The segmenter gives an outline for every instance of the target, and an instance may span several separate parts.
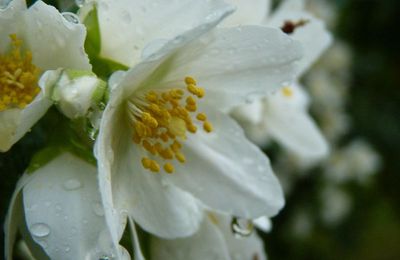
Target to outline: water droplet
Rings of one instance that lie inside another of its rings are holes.
[[[73,178],[74,179],[70,179],[65,182],[64,185],[63,185],[66,190],[74,190],[78,189],[82,187],[82,183],[77,179]]]
[[[104,210],[102,204],[100,202],[96,202],[92,204],[92,208],[94,212],[97,216],[103,216],[104,214]]]
[[[45,237],[49,235],[50,234],[50,230],[49,226],[43,223],[35,223],[37,224],[33,224],[30,228],[30,230],[34,236],[39,237]]]
[[[264,96],[265,96],[265,93],[261,91],[254,91],[256,92],[249,93],[246,97],[245,103],[250,104]]]
[[[85,4],[85,0],[75,0],[75,4],[79,7],[81,7]]]
[[[65,247],[64,251],[67,253],[72,249],[68,246],[66,247]]]
[[[158,39],[151,42],[144,47],[142,53],[141,52],[141,57],[142,59],[146,59],[163,47],[166,44],[167,40],[163,39]]]
[[[63,12],[62,15],[68,22],[75,24],[79,24],[80,22],[79,18],[76,14],[69,12]]]
[[[104,255],[100,257],[99,260],[110,260],[110,257],[106,255]]]
[[[253,224],[251,220],[243,219],[235,217],[233,217],[231,223],[231,228],[232,232],[235,236],[240,238],[249,236],[252,233],[253,229]]]

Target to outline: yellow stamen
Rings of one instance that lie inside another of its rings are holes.
[[[203,121],[207,120],[207,117],[205,113],[201,113],[197,114],[196,118],[201,121]]]
[[[293,89],[292,91],[291,87],[287,86],[288,87],[283,87],[282,90],[283,95],[287,97],[292,97],[293,95]]]
[[[212,132],[213,128],[211,123],[209,121],[205,121],[207,122],[204,122],[203,127],[205,131],[209,133]]]
[[[171,173],[169,174],[173,173],[174,169],[173,165],[171,163],[168,163],[164,164],[164,169],[167,173]]]
[[[29,51],[22,51],[22,40],[17,37],[15,33],[10,35],[11,43],[11,50],[4,54],[0,54],[0,112],[10,108],[18,108],[22,109],[26,107],[26,105],[30,104],[40,91],[38,84],[38,79],[41,71],[32,63],[32,53]]]
[[[204,89],[197,87],[195,79],[189,77],[185,77],[186,91],[184,87],[170,89],[165,91],[155,90],[150,91],[141,95],[134,95],[127,101],[128,114],[132,128],[132,138],[133,142],[143,147],[150,158],[146,157],[142,157],[142,164],[144,168],[154,172],[160,172],[160,165],[163,165],[163,170],[167,173],[172,173],[176,170],[171,162],[164,162],[167,160],[176,160],[181,163],[185,163],[186,159],[181,150],[183,144],[179,141],[186,141],[188,133],[197,133],[197,127],[193,121],[194,117],[203,122],[203,129],[207,132],[212,132],[212,126],[210,122],[206,121],[207,117],[205,113],[199,113],[195,116],[193,113],[197,111],[197,98],[203,97],[205,93]]]

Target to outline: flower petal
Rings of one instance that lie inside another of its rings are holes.
[[[150,251],[151,255],[151,259],[160,260],[167,259],[184,260],[188,259],[195,260],[212,259],[225,260],[231,259],[228,252],[224,238],[218,228],[207,219],[209,218],[205,218],[198,232],[190,237],[172,240],[161,239],[154,237],[152,238]]]
[[[213,104],[226,112],[232,107],[238,105],[246,100],[255,98],[257,96],[263,96],[292,81],[296,67],[295,61],[301,57],[301,46],[279,30],[258,26],[245,26],[226,29],[216,29],[213,34],[205,35],[197,41],[193,41],[179,49],[170,59],[164,62],[169,67],[164,68],[163,78],[159,80],[159,86],[171,86],[171,82],[180,82],[186,75],[191,75],[206,89],[207,103]]]
[[[15,33],[16,33],[19,23],[19,19],[23,11],[27,9],[26,4],[24,0],[15,0],[10,2],[3,10],[0,6],[0,37],[1,35],[0,44],[0,53],[6,51],[9,45],[9,35]]]
[[[4,152],[10,149],[13,144],[14,144],[27,133],[36,122],[45,114],[47,110],[51,105],[51,101],[44,96],[42,91],[34,100],[33,102],[23,109],[16,109],[18,108],[8,109],[0,112],[0,151]]]
[[[91,66],[88,58],[84,50],[84,44],[86,33],[85,27],[81,24],[75,24],[68,21],[53,7],[44,3],[41,1],[37,1],[25,12],[20,23],[21,36],[28,49],[32,52],[33,58],[33,63],[41,69],[46,70],[61,68],[61,67],[85,70],[90,70]]]
[[[114,207],[117,211],[125,211],[143,228],[148,231],[161,237],[173,238],[190,235],[197,230],[202,218],[202,212],[199,207],[198,201],[194,199],[191,195],[167,183],[163,182],[162,176],[150,172],[144,169],[140,163],[142,151],[131,140],[129,132],[129,125],[118,117],[118,113],[114,111],[106,111],[104,113],[96,147],[96,154],[99,164],[99,174],[100,190],[106,206],[106,218],[108,213],[110,223],[114,217],[112,212]],[[114,123],[110,126],[110,122]]]
[[[221,26],[226,27],[245,25],[259,25],[267,18],[270,8],[270,4],[271,6],[270,0],[245,0],[247,1],[239,0],[224,0],[236,7],[236,11],[231,15],[226,18],[221,24]]]
[[[4,229],[5,229],[5,259],[13,259],[13,250],[19,224],[22,220],[21,219],[23,215],[22,193],[21,192],[26,183],[30,181],[31,176],[25,174],[18,182],[11,199],[8,212],[6,217]]]
[[[304,5],[304,1],[292,0],[286,0],[271,17],[267,24],[269,26],[280,28],[284,25],[285,21],[290,21],[297,22],[301,20],[308,21],[305,25],[299,27],[289,36],[301,42],[304,48],[304,55],[299,64],[298,75],[302,75],[319,57],[332,41],[332,36],[326,29],[324,23],[320,20],[316,18],[311,14],[305,11]]]
[[[299,86],[292,96],[286,97],[280,93],[277,93],[267,98],[266,104],[264,124],[266,129],[273,138],[300,156],[307,158],[320,158],[326,156],[329,150],[327,142],[312,118],[308,113],[307,109],[304,105],[305,101],[300,101],[304,98],[296,98],[296,95],[305,94]],[[291,89],[296,89],[293,85]]]
[[[191,29],[202,26],[207,26],[217,23],[233,10],[232,8],[219,0],[206,1],[202,0],[160,1],[161,0],[154,1],[124,0],[120,1],[104,0],[98,0],[97,2],[99,21],[101,33],[101,56],[118,62],[128,66],[132,66],[140,61],[142,52],[147,44],[155,40],[169,40]]]
[[[187,159],[185,164],[176,166],[176,173],[166,176],[166,180],[191,193],[210,208],[243,218],[254,218],[265,215],[275,215],[282,207],[284,203],[283,193],[279,183],[272,170],[268,159],[262,151],[246,139],[241,128],[229,117],[215,110],[205,111],[210,121],[214,127],[214,131],[210,133],[199,131],[194,135],[189,135],[182,150]]]
[[[34,241],[41,246],[51,259],[80,259],[93,258],[97,259],[104,255],[110,255],[114,252],[111,247],[109,231],[104,218],[104,213],[97,187],[96,174],[96,168],[84,161],[66,152],[33,173],[31,180],[24,187],[23,194],[26,222],[27,227]]]

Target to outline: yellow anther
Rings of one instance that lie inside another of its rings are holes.
[[[190,96],[186,98],[186,104],[189,105],[196,105],[196,100],[191,96]]]
[[[198,89],[197,88],[195,85],[190,84],[188,85],[187,86],[187,90],[192,94],[196,95]]]
[[[10,35],[11,43],[11,50],[3,54],[0,52],[0,98],[0,112],[9,108],[24,108],[33,101],[36,96],[40,91],[38,84],[38,80],[40,71],[36,66],[32,64],[32,54],[28,51],[23,52],[21,49],[22,45],[22,41],[14,34]]]
[[[164,170],[168,173],[170,174],[174,172],[174,168],[172,164],[171,163],[167,163],[165,164],[164,165]]]
[[[181,137],[185,136],[186,130],[186,126],[185,121],[178,117],[172,117],[170,120],[168,128],[169,128],[169,130],[173,135]]]
[[[199,98],[200,98],[204,97],[205,93],[205,90],[202,88],[198,87],[197,90],[198,91],[194,94]]]
[[[146,112],[143,112],[142,117],[141,115],[142,122],[146,124],[148,126],[152,128],[157,128],[158,124],[157,120],[153,117],[152,117],[150,113]]]
[[[154,91],[149,91],[146,95],[146,99],[150,102],[156,102],[158,100],[158,96],[156,92]]]
[[[169,148],[165,148],[167,149],[163,149],[159,152],[160,156],[164,158],[165,159],[173,159],[174,154],[172,150]]]
[[[184,155],[180,152],[176,152],[178,153],[175,153],[175,156],[177,160],[181,163],[185,163],[186,159]]]
[[[160,171],[160,167],[158,163],[156,161],[152,160],[150,160],[150,162],[149,169],[153,172],[158,172]]]
[[[196,85],[196,80],[194,78],[187,76],[189,77],[185,77],[185,82],[187,85],[191,84]]]
[[[189,105],[189,104],[185,106],[186,110],[190,111],[191,112],[195,112],[197,110],[197,106],[195,105]]]
[[[156,151],[155,147],[150,144],[147,140],[144,140],[142,144],[145,149],[152,154],[155,155],[157,151]]]
[[[151,160],[149,158],[145,157],[141,159],[143,160],[141,161],[144,168],[146,169],[150,169],[151,165]]]
[[[187,126],[188,131],[192,133],[196,133],[197,131],[197,127],[194,125],[192,124]]]
[[[166,133],[162,133],[160,136],[160,138],[163,140],[161,141],[167,142],[169,138],[168,134]]]
[[[288,87],[283,87],[282,90],[283,95],[287,97],[292,97],[293,95],[293,91],[291,87],[287,86]]]
[[[179,151],[182,146],[179,142],[175,140],[170,146],[172,150],[172,151],[177,152]]]
[[[213,128],[211,123],[209,121],[205,121],[203,125],[204,130],[209,133],[212,132]]]
[[[198,120],[203,121],[207,120],[207,117],[205,113],[198,113],[196,117]]]

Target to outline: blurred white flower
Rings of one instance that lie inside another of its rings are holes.
[[[298,83],[287,82],[281,90],[262,99],[249,101],[250,104],[236,108],[232,114],[244,127],[249,138],[259,145],[264,147],[270,139],[275,140],[291,151],[302,157],[315,159],[325,157],[328,152],[328,145],[313,120],[308,114],[309,97]],[[238,6],[238,13],[236,18],[228,18],[226,25],[231,26],[237,24],[256,23],[281,29],[294,39],[302,43],[304,50],[304,55],[299,64],[299,68],[295,79],[299,79],[302,75],[330,44],[331,37],[324,27],[323,22],[315,18],[304,9],[304,1],[287,0],[274,12],[268,17],[270,1],[256,1],[252,6],[252,10],[256,15],[250,16],[249,6],[244,9],[245,1],[231,1]]]
[[[354,180],[361,184],[362,184],[369,180],[371,175],[375,174],[378,170],[381,164],[381,160],[380,157],[368,143],[363,140],[357,139],[343,148],[336,150],[329,159],[324,168],[326,174],[329,179],[340,183],[345,181]]]
[[[276,214],[283,205],[282,191],[266,157],[263,152],[245,138],[242,129],[224,112],[243,101],[250,93],[265,93],[273,90],[283,82],[291,79],[295,69],[294,61],[301,56],[300,46],[279,30],[253,26],[227,29],[218,29],[206,34],[211,26],[201,26],[172,40],[161,49],[125,73],[115,73],[110,81],[111,91],[109,102],[104,112],[94,152],[98,160],[100,189],[105,207],[108,224],[112,226],[121,211],[127,211],[130,218],[146,230],[161,237],[173,238],[191,235],[198,229],[202,219],[203,206],[240,217],[249,218]],[[269,88],[259,83],[266,83]],[[113,240],[117,243],[117,235]]]
[[[321,206],[322,204],[321,213],[321,217],[325,224],[330,226],[334,226],[340,223],[349,213],[351,209],[352,205],[352,200],[349,194],[343,191],[339,188],[333,185],[329,185],[324,188],[321,194]]]
[[[96,178],[97,174],[96,167],[69,153],[63,153],[35,171],[25,173],[19,182],[12,198],[5,226],[5,251],[6,259],[12,259],[13,246],[19,229],[29,250],[36,259],[99,259],[103,257],[111,257],[117,254],[113,248],[110,235],[105,220]],[[130,259],[129,255],[124,248],[118,247],[119,253],[122,257],[118,259]],[[120,226],[126,226],[122,222]]]
[[[208,213],[197,233],[190,237],[172,240],[169,240],[153,237],[151,241],[151,259],[157,260],[166,259],[173,259],[180,260],[189,259],[193,260],[212,259],[228,260],[231,259],[253,259],[264,260],[268,257],[266,257],[262,239],[254,232],[247,236],[241,236],[235,233],[233,229],[231,218],[223,215],[212,213]]]
[[[6,151],[24,135],[44,114],[51,104],[42,91],[45,87],[43,82],[39,80],[42,73],[47,70],[61,68],[70,68],[86,70],[90,70],[91,66],[83,50],[83,46],[85,35],[85,28],[80,24],[75,24],[68,21],[53,7],[47,5],[39,0],[28,9],[24,0],[12,0],[4,9],[0,9],[0,33],[1,37],[0,46],[0,151]]]

